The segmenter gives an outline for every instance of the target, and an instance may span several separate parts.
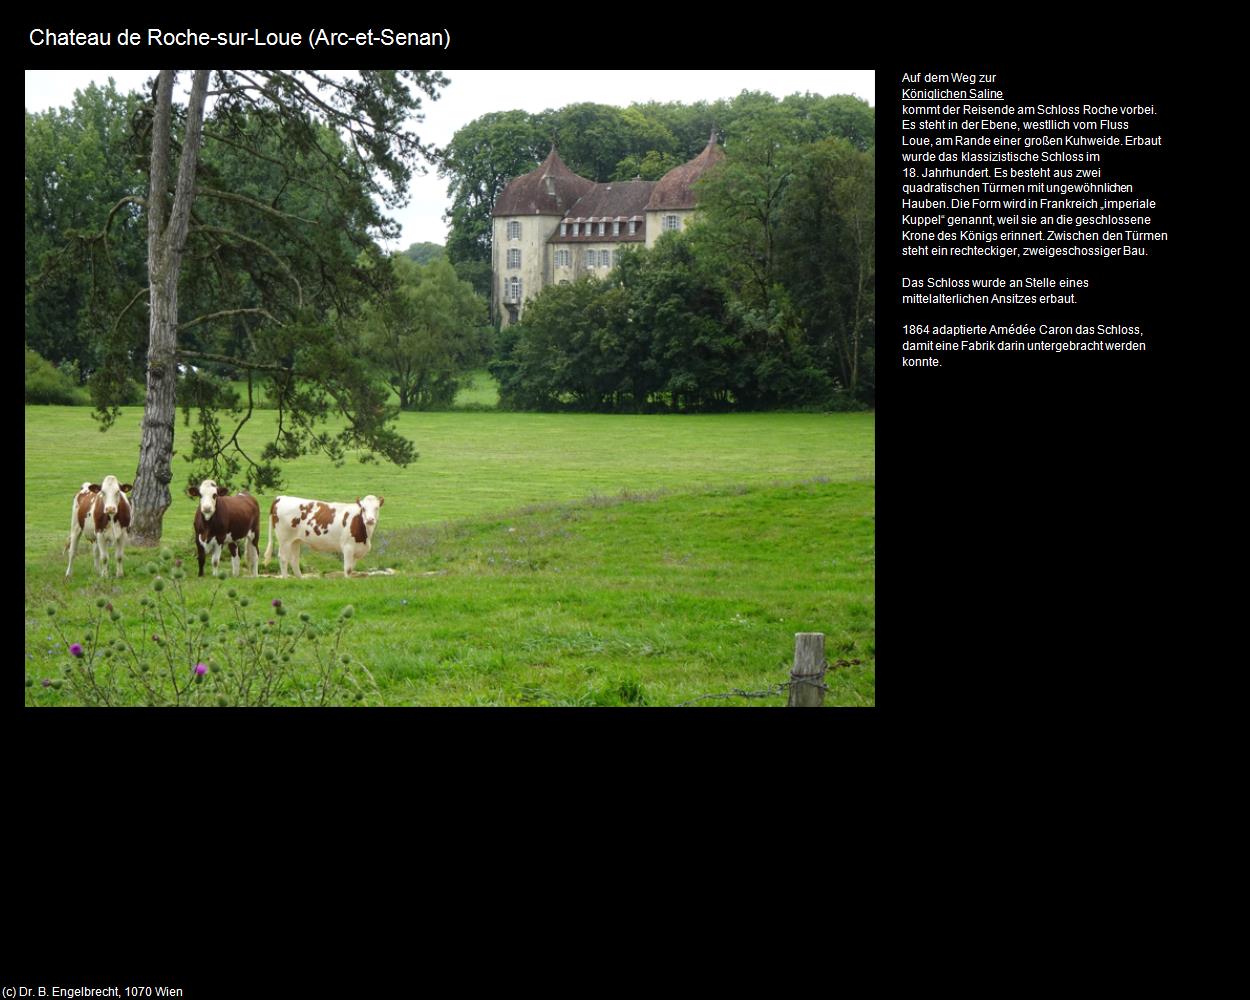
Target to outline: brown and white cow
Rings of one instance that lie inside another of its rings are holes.
[[[132,484],[120,484],[115,476],[109,474],[98,484],[84,483],[73,500],[69,536],[66,546],[68,550],[67,578],[72,575],[72,567],[79,539],[84,535],[93,543],[93,556],[96,570],[103,578],[108,576],[108,544],[113,545],[115,556],[115,576],[123,577],[124,549],[132,514],[129,502],[125,494],[131,490]]]
[[[266,564],[272,553],[275,531],[277,535],[281,577],[286,577],[289,565],[296,577],[300,577],[300,545],[307,545],[315,551],[342,553],[345,576],[350,576],[356,560],[369,553],[383,498],[368,494],[354,503],[330,503],[287,496],[278,496],[271,505],[267,548],[264,557]]]
[[[233,576],[240,576],[239,547],[243,549],[247,557],[252,576],[258,576],[259,536],[259,505],[257,500],[245,492],[230,497],[227,487],[218,486],[212,479],[206,479],[198,487],[188,487],[189,497],[199,500],[194,522],[199,575],[203,576],[206,555],[211,554],[213,573],[217,572],[223,549],[229,546]]]

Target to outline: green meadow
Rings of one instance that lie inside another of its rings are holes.
[[[262,608],[279,597],[290,610],[332,620],[348,603],[356,609],[345,641],[378,682],[370,705],[679,705],[709,694],[764,690],[786,680],[795,631],[825,632],[830,669],[826,704],[867,707],[875,702],[874,513],[874,414],[579,415],[506,413],[484,410],[402,414],[398,426],[417,446],[421,458],[408,468],[308,457],[286,464],[284,493],[340,502],[373,493],[385,499],[372,550],[356,568],[390,573],[343,579],[341,559],[304,551],[305,580],[278,579],[276,553],[259,577],[226,582]],[[70,502],[79,485],[111,473],[128,483],[136,467],[141,409],[129,408],[108,432],[99,432],[87,408],[25,407],[26,675],[37,682],[27,704],[73,704],[68,690],[39,689],[40,678],[58,676],[66,656],[44,617],[48,606],[78,636],[104,597],[127,619],[137,618],[139,598],[151,594],[155,550],[129,548],[124,579],[95,577],[89,547],[80,545],[71,580],[64,580]],[[163,544],[193,573],[183,584],[192,606],[207,605],[219,581],[194,578],[193,501],[184,496],[186,462],[175,455],[174,503],[165,516]],[[258,454],[276,415],[258,410],[240,436],[245,447]],[[783,705],[784,693],[764,699],[701,699],[696,705]],[[491,406],[493,388],[476,385],[470,404]],[[180,412],[174,448],[190,434]],[[265,512],[272,496],[257,495]]]

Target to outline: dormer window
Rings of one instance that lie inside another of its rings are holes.
[[[606,223],[603,221],[598,222],[598,235],[605,235],[605,227]]]
[[[628,228],[629,235],[635,235],[636,233],[637,221],[632,218],[629,222],[629,230]]]
[[[562,222],[560,226],[560,236],[567,236],[567,229],[568,223]]]
[[[519,221],[509,221],[507,225],[507,238],[510,240],[519,240],[521,237],[521,226]]]
[[[613,225],[613,230],[612,235],[616,236],[620,235],[620,220],[614,220]]]

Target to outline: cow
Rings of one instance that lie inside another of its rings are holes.
[[[206,555],[211,555],[213,573],[217,572],[223,549],[228,547],[230,551],[233,576],[240,576],[240,547],[247,558],[253,576],[258,576],[259,536],[259,502],[245,491],[231,497],[227,488],[216,484],[212,479],[206,479],[198,487],[188,487],[187,495],[199,501],[194,520],[196,550],[199,566],[199,576],[203,576]]]
[[[297,578],[303,577],[300,570],[300,545],[307,545],[315,551],[342,553],[345,577],[350,577],[356,560],[369,553],[383,498],[368,494],[354,503],[332,503],[287,496],[277,496],[271,505],[268,539],[264,560],[266,565],[272,553],[275,530],[277,534],[281,577],[286,578],[289,565]]]
[[[132,488],[132,484],[120,484],[115,476],[109,474],[99,483],[84,482],[72,502],[69,536],[66,546],[68,553],[66,578],[70,577],[79,539],[84,535],[93,542],[93,556],[96,570],[103,578],[108,576],[108,545],[112,544],[115,555],[115,576],[123,577],[124,550],[132,517],[131,507],[126,495]]]

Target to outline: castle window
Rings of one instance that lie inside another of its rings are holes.
[[[600,221],[598,224],[598,235],[605,235],[605,225],[606,225],[604,221]]]
[[[636,233],[637,221],[632,219],[629,222],[629,235],[635,235]]]
[[[512,277],[505,282],[505,301],[519,303],[521,300],[521,279],[517,277]]]
[[[597,265],[597,252],[594,250],[587,250],[585,256],[586,268],[595,268]]]
[[[521,226],[519,221],[509,221],[507,227],[507,238],[511,240],[521,239]]]
[[[567,236],[567,229],[568,223],[562,222],[560,226],[560,236]]]
[[[620,223],[618,219],[613,222],[613,235],[617,237],[620,233]]]
[[[555,254],[555,262],[556,266],[568,267],[571,263],[571,252],[567,249],[558,249]]]
[[[514,248],[507,251],[507,268],[520,268],[521,264],[521,249]]]
[[[680,224],[679,217],[674,215],[669,215],[664,217],[663,222],[663,231],[678,231],[680,228]]]

